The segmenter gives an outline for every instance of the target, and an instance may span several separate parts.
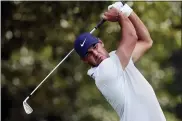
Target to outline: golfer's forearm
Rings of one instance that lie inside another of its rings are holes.
[[[148,43],[152,43],[152,40],[148,31],[146,27],[142,21],[140,19],[135,13],[134,10],[129,17],[130,20],[134,26],[138,37],[138,40],[144,41]]]
[[[123,48],[130,48],[131,51],[133,47],[134,48],[138,39],[138,37],[136,33],[136,31],[133,25],[129,19],[128,18],[128,17],[123,14],[120,14],[120,15],[119,19],[120,18],[118,22],[119,22],[121,29],[121,34],[120,32],[121,36],[120,45],[118,46],[121,46]]]
[[[120,13],[119,19],[120,18],[118,22],[119,22],[121,29],[121,38],[126,38],[123,40],[130,40],[132,38],[138,38],[137,33],[136,35],[136,31],[133,24],[131,22],[125,15],[121,15]]]

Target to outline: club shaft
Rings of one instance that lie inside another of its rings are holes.
[[[62,60],[54,69],[50,72],[38,86],[34,89],[30,95],[31,95],[42,85],[49,76],[53,73],[55,69],[57,69],[60,64],[74,51],[74,49],[72,49]]]
[[[90,30],[90,34],[91,34],[103,24],[106,20],[102,19],[94,28],[91,32]]]
[[[91,34],[97,29],[95,28],[89,33]]]
[[[62,65],[62,62],[74,51],[74,47],[62,60],[54,69],[50,72],[38,86],[33,90],[29,96],[30,96],[43,84],[46,80],[55,70],[56,69],[58,68],[61,63]],[[94,27],[94,28],[91,32],[90,30],[90,34],[91,34],[105,22],[106,21],[102,19],[97,25],[98,26]]]

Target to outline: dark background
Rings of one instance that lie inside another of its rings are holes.
[[[118,121],[119,119],[111,107],[97,89],[93,80],[87,76],[87,70],[89,67],[81,61],[75,52],[54,72],[32,97],[28,102],[35,111],[29,116],[24,111],[22,102],[30,93],[64,57],[73,47],[73,43],[77,35],[83,32],[88,32],[92,30],[99,20],[100,22],[101,14],[108,8],[106,7],[114,2],[109,1],[99,2],[66,2],[60,1],[50,2],[40,2],[36,1],[32,2],[18,1],[2,1],[1,4],[1,115],[2,121],[87,121]],[[182,10],[182,6],[181,2],[129,2],[128,4],[132,7],[147,27],[154,42],[152,48],[135,64],[153,87],[163,110],[168,121],[182,121],[182,55],[181,42],[182,38],[181,31],[182,25],[181,20]],[[94,35],[100,38],[104,41],[106,48],[110,51],[116,49],[117,41],[120,37],[119,33],[120,29],[117,23],[106,22],[100,29],[94,32]]]

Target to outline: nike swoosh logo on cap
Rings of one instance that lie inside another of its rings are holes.
[[[86,39],[86,37],[82,44],[79,45],[82,47],[83,47],[85,43]]]

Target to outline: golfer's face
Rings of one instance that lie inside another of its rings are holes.
[[[105,59],[109,57],[109,55],[107,51],[106,51],[102,42],[103,41],[99,41],[99,43],[92,45],[88,50],[86,57],[85,56],[84,61],[92,66],[97,66]]]

